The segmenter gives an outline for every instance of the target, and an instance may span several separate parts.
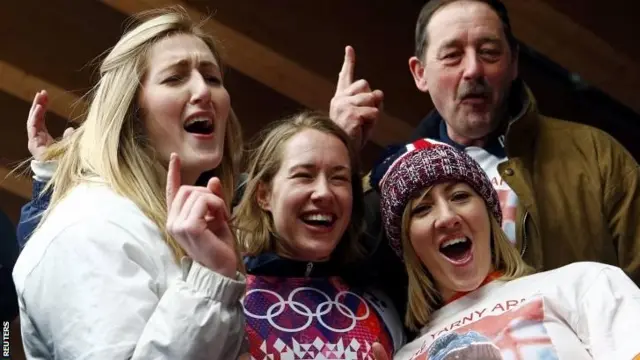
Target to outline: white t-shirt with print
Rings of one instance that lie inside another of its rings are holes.
[[[465,148],[466,153],[480,164],[480,165],[489,178],[498,195],[503,216],[502,227],[511,243],[515,245],[516,241],[516,213],[518,202],[518,198],[516,194],[502,178],[498,170],[498,165],[503,162],[507,161],[507,157],[499,157],[491,153],[480,147],[471,146]]]
[[[421,335],[398,352],[394,359],[448,360],[459,359],[579,360],[583,359],[630,360],[640,353],[640,337],[637,332],[640,321],[640,289],[617,267],[591,262],[579,262],[557,269],[506,282],[497,280],[493,281],[434,312],[430,324],[421,330]]]

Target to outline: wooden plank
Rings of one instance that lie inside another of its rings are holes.
[[[30,199],[32,191],[32,182],[30,178],[18,172],[13,172],[9,169],[3,166],[0,166],[0,187],[8,191],[25,199]]]
[[[74,121],[86,111],[87,105],[84,101],[74,94],[45,81],[1,60],[0,62],[0,90],[25,101],[29,105],[32,101],[35,93],[42,89],[46,89],[49,93],[49,111],[63,118]],[[11,174],[11,169],[0,165],[0,187],[14,194],[27,199],[31,199],[31,179],[26,176],[21,176],[18,174]],[[8,123],[3,126],[7,127],[9,123],[13,124],[13,121],[26,121],[27,112],[25,112],[24,118],[16,119],[7,119]],[[26,138],[24,147],[26,147]]]
[[[181,0],[204,14],[210,14],[213,19],[247,36],[330,81],[335,82],[342,64],[345,45],[350,44],[356,49],[357,61],[354,77],[367,79],[373,88],[380,89],[385,92],[384,111],[403,120],[413,127],[433,108],[429,95],[417,90],[408,67],[408,59],[414,50],[413,37],[415,22],[424,0],[403,1],[400,5],[392,1],[378,0],[324,0],[311,6],[306,1],[292,0],[274,0],[252,1],[222,0],[211,1],[193,0]]]
[[[98,72],[93,64],[98,62],[103,52],[113,45],[120,38],[126,15],[110,7],[96,1],[56,0],[38,1],[28,0],[26,1],[0,1],[0,43],[2,47],[0,59],[78,95],[84,94],[96,80]]]
[[[640,62],[640,47],[637,46],[637,22],[638,16],[633,5],[634,2],[627,0],[607,0],[605,7],[601,1],[569,0],[542,0],[553,8],[570,17],[572,21],[589,30],[613,47],[629,56],[636,62]]]
[[[636,112],[640,115],[640,92],[636,90],[640,87],[640,65],[589,30],[576,23],[568,16],[556,10],[544,2],[528,0],[503,0],[509,11],[514,32],[517,38],[546,56],[553,61],[567,69],[578,74],[589,84],[600,89]]]
[[[71,121],[76,121],[87,109],[87,104],[76,95],[57,86],[25,72],[21,69],[10,64],[0,60],[0,90],[19,98],[31,104],[36,92],[43,89],[47,90],[49,94],[49,111],[58,115]],[[29,113],[25,113],[25,121],[28,114]]]

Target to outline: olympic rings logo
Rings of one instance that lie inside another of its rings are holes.
[[[333,300],[326,294],[318,289],[307,287],[300,287],[291,292],[286,300],[279,294],[273,291],[264,289],[253,289],[247,292],[245,296],[245,302],[251,294],[260,293],[268,294],[276,298],[278,301],[272,304],[267,310],[265,315],[254,314],[247,310],[243,303],[245,315],[254,319],[267,320],[272,327],[284,332],[298,332],[306,329],[312,324],[314,317],[323,326],[328,330],[339,333],[344,333],[353,330],[357,324],[357,321],[361,321],[369,317],[370,311],[368,304],[363,298],[352,292],[346,291],[342,291],[337,294]],[[296,314],[307,317],[305,324],[299,327],[291,329],[280,326],[273,320],[284,312],[288,305]],[[317,293],[324,297],[325,301],[319,304],[314,311],[304,304],[294,300],[294,296],[303,291],[309,291]],[[341,329],[334,328],[326,323],[322,317],[332,312],[334,305],[341,315],[351,320],[351,324],[347,328]],[[339,301],[348,295],[354,296],[359,299],[366,311],[363,315],[358,317],[351,309]]]

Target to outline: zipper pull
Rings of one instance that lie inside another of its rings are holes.
[[[306,267],[305,276],[305,277],[309,277],[313,268],[313,263],[311,262],[309,262]]]

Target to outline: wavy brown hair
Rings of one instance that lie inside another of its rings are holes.
[[[269,127],[263,130],[256,140],[259,145],[251,152],[248,170],[248,177],[245,192],[234,213],[234,222],[236,226],[240,247],[247,255],[253,256],[268,252],[276,252],[277,244],[281,239],[275,231],[272,217],[269,212],[263,209],[258,202],[258,191],[261,184],[270,186],[275,175],[279,170],[282,163],[283,150],[288,140],[302,131],[308,129],[316,130],[337,137],[347,148],[350,160],[353,201],[350,225],[331,256],[343,263],[355,261],[363,255],[364,251],[359,239],[363,229],[364,213],[364,204],[359,165],[359,158],[350,138],[343,130],[324,114],[313,112],[304,112],[274,123]]]

